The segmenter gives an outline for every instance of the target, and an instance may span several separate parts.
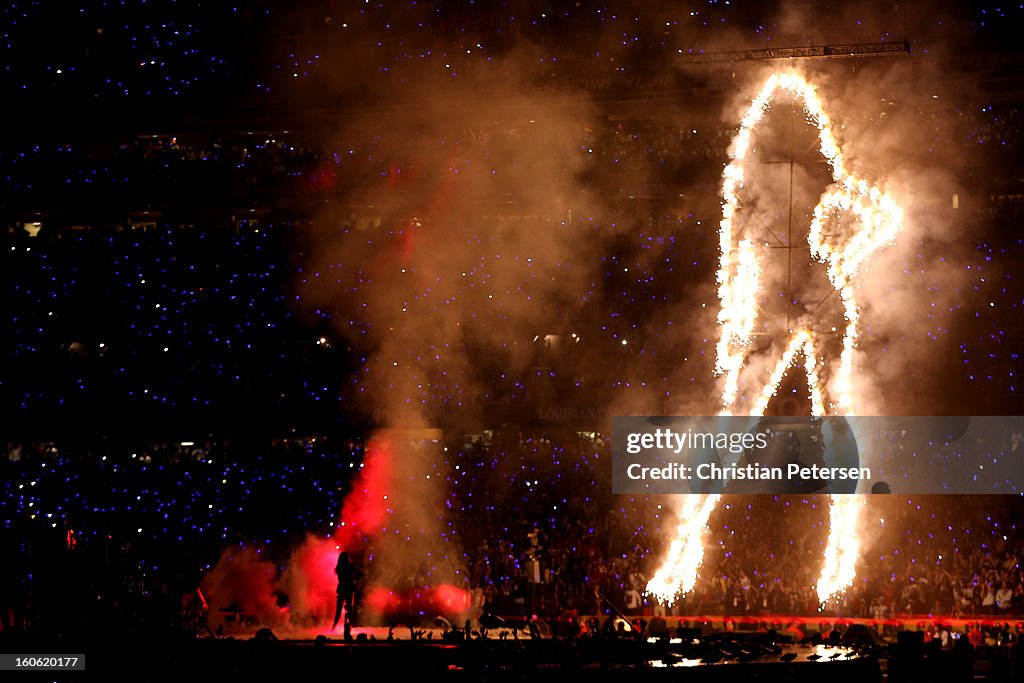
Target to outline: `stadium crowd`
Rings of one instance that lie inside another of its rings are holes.
[[[0,539],[3,543],[3,611],[6,627],[47,628],[57,619],[72,625],[85,618],[123,624],[137,619],[150,628],[181,626],[180,599],[193,591],[226,547],[249,547],[283,570],[289,553],[308,533],[330,535],[364,454],[358,440],[292,439],[241,457],[237,445],[216,442],[154,444],[130,452],[113,448],[86,451],[46,443],[31,449],[12,445],[6,458],[0,460]],[[728,496],[710,519],[707,552],[695,590],[670,607],[644,592],[671,535],[674,517],[667,497],[612,496],[608,480],[609,445],[599,434],[585,433],[558,439],[497,432],[443,449],[439,443],[420,445],[436,452],[449,487],[437,521],[446,529],[444,559],[465,567],[463,586],[470,594],[471,613],[556,618],[609,613],[613,606],[631,616],[684,615],[813,615],[819,611],[815,591],[828,523],[826,499],[814,495]],[[1015,618],[1024,613],[1024,576],[1017,500],[1007,496],[893,496],[869,496],[861,521],[862,546],[856,581],[838,604],[827,605],[825,614],[885,620],[908,616]],[[423,577],[400,577],[394,587],[414,586]]]
[[[365,65],[354,81],[369,78],[401,85],[426,71],[450,78],[490,78],[510,52],[525,45],[542,78],[646,74],[664,67],[674,57],[712,49],[719,44],[773,47],[807,42],[841,29],[849,42],[893,41],[908,33],[916,17],[895,6],[841,15],[811,10],[803,23],[817,24],[819,33],[796,30],[769,4],[763,10],[716,0],[672,4],[639,12],[635,6],[613,0],[573,3],[508,0],[485,8],[476,3],[407,1],[399,4],[350,0],[289,5],[255,0],[213,6],[199,2],[154,3],[143,0],[110,0],[99,3],[67,3],[55,11],[25,0],[7,3],[0,14],[8,30],[0,44],[5,65],[0,74],[0,89],[24,97],[77,97],[85,101],[153,101],[216,96],[272,104],[301,84],[352,94],[352,83],[332,65],[332,59],[357,56]],[[924,14],[933,25],[916,46],[927,50],[928,41],[961,36],[971,28],[979,43],[997,56],[1012,45],[1021,20],[1019,10],[992,3],[976,3],[938,18]]]
[[[225,546],[254,543],[280,563],[302,533],[330,530],[360,457],[366,425],[338,412],[338,399],[362,350],[336,338],[327,313],[302,303],[303,263],[293,258],[300,219],[235,208],[183,222],[154,209],[79,227],[42,217],[14,221],[0,238],[3,292],[0,393],[9,421],[0,510],[8,556],[5,599],[15,603],[31,594],[37,623],[49,609],[38,601],[58,583],[75,590],[114,580],[109,614],[148,614],[125,606],[147,603],[192,589]],[[629,613],[808,613],[817,607],[813,586],[825,533],[822,503],[811,496],[729,503],[712,518],[713,538],[697,588],[674,608],[658,605],[643,594],[672,520],[665,500],[610,497],[602,469],[610,454],[600,436],[570,437],[559,417],[594,419],[587,409],[557,403],[531,407],[525,432],[453,445],[463,474],[451,478],[449,520],[459,532],[455,546],[475,608],[508,614],[600,612],[611,602]],[[944,501],[895,497],[872,501],[871,563],[839,607],[839,613],[883,618],[900,614],[1010,615],[1020,612],[1023,594],[1012,503],[991,498]],[[278,189],[291,177],[316,188],[336,155],[269,137],[255,141],[200,145],[169,139],[140,139],[99,158],[72,148],[34,147],[2,157],[10,203],[27,207],[64,185],[70,197],[89,198],[93,186],[131,186],[122,196],[159,198],[171,179],[215,189],[208,204],[222,209]],[[966,254],[966,296],[953,313],[964,325],[937,324],[928,336],[958,349],[956,381],[992,409],[1013,410],[1022,359],[1008,339],[1019,339],[1024,295],[1013,266],[1024,258],[1024,242],[1011,233],[1019,200],[1000,196],[968,217],[983,235]],[[585,130],[572,146],[579,154],[638,165],[723,147],[722,135],[706,149],[694,145],[691,131],[632,123]],[[661,262],[640,252],[608,256],[603,273],[612,283],[601,306],[611,312],[640,293],[656,305],[664,295],[646,284],[661,276]],[[660,215],[647,228],[667,259],[693,265],[689,279],[707,276],[707,253],[694,248],[695,218]],[[387,174],[390,167],[368,147],[360,173]],[[341,228],[384,240],[394,239],[394,225],[368,230],[354,222]],[[75,580],[45,569],[54,557],[73,558]],[[466,138],[483,149],[514,143],[479,131]],[[611,264],[629,269],[631,280],[618,281]],[[565,358],[555,353],[539,365],[556,365]],[[642,344],[621,351],[642,359]],[[264,446],[275,437],[289,453]],[[325,432],[316,442],[294,436]]]
[[[331,312],[307,300],[308,264],[311,214],[336,201],[340,218],[330,229],[368,242],[402,244],[411,215],[379,215],[368,206],[382,193],[415,194],[446,173],[442,165],[420,166],[445,140],[425,140],[422,150],[379,138],[309,140],[286,130],[138,135],[134,132],[69,142],[50,129],[36,139],[13,126],[0,150],[0,331],[0,408],[5,416],[0,464],[0,629],[51,629],[106,622],[160,630],[182,624],[181,597],[192,593],[226,547],[252,547],[280,568],[306,533],[330,534],[365,452],[366,405],[348,405],[372,345],[354,343],[371,322],[351,318],[352,338],[343,338]],[[386,36],[395,7],[381,3],[326,3],[296,16],[261,2],[190,4],[165,17],[156,3],[123,0],[50,12],[38,3],[6,3],[0,91],[59,105],[22,108],[22,118],[68,118],[66,101],[100,104],[100,114],[175,115],[169,99],[210,102],[209,109],[278,107],[299,81],[360,104],[359,83],[333,82],[336,61],[315,51],[319,44],[355,45],[383,92],[430,67],[447,76],[502,81],[500,59],[510,46],[567,35],[599,36],[593,56],[539,52],[537,82],[575,88],[583,77],[597,89],[637,88],[605,78],[647,75],[658,85],[669,53],[699,47],[693,33],[736,24],[767,40],[777,27],[752,24],[727,3],[707,0],[654,36],[650,24],[600,3],[511,2],[500,12],[449,3],[410,3],[403,17],[427,26],[415,35],[444,37],[446,48],[426,42],[336,40],[337,35]],[[457,433],[437,457],[448,478],[440,520],[457,531],[445,540],[453,563],[463,567],[473,610],[515,616],[603,613],[613,604],[629,614],[811,614],[818,609],[814,587],[828,520],[819,497],[732,498],[715,513],[701,579],[692,593],[672,607],[643,594],[674,523],[668,499],[611,496],[608,478],[609,444],[595,430],[589,405],[538,399],[544,390],[516,394],[527,379],[508,379],[527,421],[463,441]],[[567,197],[566,223],[582,244],[600,220],[631,219],[639,246],[632,250],[613,241],[577,294],[596,313],[576,329],[610,366],[676,368],[675,329],[635,342],[608,331],[627,318],[641,320],[686,292],[680,283],[712,282],[716,243],[695,212],[678,207],[678,189],[706,181],[714,198],[733,127],[716,119],[582,116],[574,133],[529,141],[571,161],[582,176],[608,179],[642,170],[645,182],[613,186],[610,214],[591,216],[592,197]],[[1024,613],[1019,504],[1003,497],[939,498],[893,495],[869,500],[860,574],[836,611],[881,620],[908,614],[1017,616]],[[1024,200],[1011,186],[964,210],[959,267],[968,273],[920,341],[957,354],[945,367],[961,405],[1018,413],[1024,297],[1018,266],[1024,259],[1024,240],[1014,233]],[[1019,108],[982,105],[958,122],[958,144],[992,148],[1005,163],[1016,163],[1024,128]],[[451,144],[475,160],[512,159],[531,129],[504,121],[468,125]],[[550,376],[571,353],[540,350],[529,375]],[[493,228],[477,216],[467,222],[463,246],[487,244]],[[47,23],[70,28],[44,45],[31,38]],[[968,19],[978,25],[1009,23],[979,10]],[[617,391],[631,379],[620,375],[603,390]],[[537,159],[517,158],[529,176]],[[919,264],[907,263],[907,278],[924,272]],[[946,284],[927,281],[918,290],[931,292]],[[571,383],[588,374],[576,364]]]

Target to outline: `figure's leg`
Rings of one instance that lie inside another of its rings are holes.
[[[341,595],[339,595],[339,605],[344,602],[345,615],[343,628],[345,640],[351,640],[352,612],[352,596],[350,593],[344,595],[344,601]]]
[[[346,608],[348,621],[354,624],[357,619],[357,607],[355,603],[355,592],[353,591],[349,596]]]
[[[339,593],[337,596],[336,605],[336,609],[332,626],[332,631],[336,628],[341,617],[342,610],[344,603],[344,595]]]

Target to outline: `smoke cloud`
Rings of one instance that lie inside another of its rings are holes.
[[[893,196],[906,213],[903,233],[864,266],[856,284],[863,312],[861,341],[855,364],[858,413],[909,411],[928,392],[934,368],[914,361],[951,352],[943,330],[953,326],[964,275],[956,257],[959,219],[951,197],[969,195],[957,180],[964,161],[941,142],[952,135],[962,84],[938,46],[954,42],[946,28],[924,28],[925,9],[867,10],[867,5],[778,4],[757,18],[710,33],[700,23],[716,19],[682,3],[635,17],[629,35],[643,36],[650,49],[623,48],[621,25],[603,22],[555,49],[520,38],[512,22],[496,47],[475,41],[473,13],[453,17],[439,38],[415,27],[424,16],[402,16],[383,34],[353,31],[346,40],[310,38],[325,65],[313,88],[285,94],[296,103],[328,93],[352,104],[323,126],[320,141],[335,153],[321,161],[325,197],[299,242],[296,290],[305,308],[361,361],[341,406],[368,415],[387,445],[367,452],[364,478],[339,516],[339,534],[328,540],[307,539],[280,579],[296,613],[320,615],[333,600],[333,562],[338,548],[363,551],[374,583],[389,587],[412,583],[464,585],[461,549],[444,524],[448,466],[431,434],[538,423],[538,411],[594,408],[604,429],[614,414],[709,414],[717,411],[720,388],[713,374],[718,303],[714,285],[721,184],[726,145],[752,95],[777,64],[763,61],[690,66],[674,61],[680,53],[899,39],[892,26],[920,28],[909,56],[801,62],[798,67],[818,89],[850,168]],[[763,163],[745,191],[748,219],[788,231],[791,205],[795,236],[805,236],[810,212],[829,180],[803,148],[795,168]],[[812,130],[782,102],[757,137],[766,163],[772,153],[787,153]],[[639,64],[682,93],[657,106],[634,103],[623,73]],[[814,316],[831,286],[804,254],[802,312]],[[404,40],[402,63],[374,72],[382,45]],[[780,347],[772,345],[748,370],[765,374]],[[316,31],[335,32],[357,19],[334,15]]]

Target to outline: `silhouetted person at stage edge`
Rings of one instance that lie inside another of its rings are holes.
[[[342,551],[339,556],[335,571],[338,578],[337,597],[337,604],[332,629],[336,628],[341,617],[343,607],[345,611],[344,634],[346,638],[351,638],[351,627],[355,605],[356,584],[362,573],[351,561],[347,552]]]

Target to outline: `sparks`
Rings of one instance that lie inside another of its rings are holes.
[[[816,587],[819,603],[823,605],[833,597],[842,593],[854,580],[856,573],[855,567],[859,551],[858,520],[865,501],[864,496],[848,495],[831,495],[830,516],[830,530],[825,553],[825,567]]]
[[[808,121],[818,129],[819,149],[829,165],[833,181],[816,206],[807,239],[811,255],[826,266],[829,280],[841,297],[846,322],[838,367],[832,370],[827,386],[819,373],[816,355],[817,339],[806,320],[791,335],[786,348],[748,414],[762,415],[798,352],[804,357],[813,415],[852,414],[852,364],[858,329],[859,311],[851,282],[858,269],[874,252],[894,240],[902,227],[902,211],[890,196],[849,173],[832,131],[831,123],[813,86],[797,73],[788,72],[771,75],[747,109],[730,150],[730,160],[723,173],[723,212],[720,224],[720,258],[717,280],[721,306],[718,318],[722,331],[717,347],[716,374],[723,375],[722,415],[735,414],[740,397],[740,377],[757,318],[760,268],[752,240],[744,239],[734,245],[734,219],[740,207],[739,190],[743,187],[753,131],[769,109],[777,92],[782,91],[802,102]],[[862,228],[840,244],[824,230],[836,213],[849,213]]]
[[[671,544],[665,561],[647,585],[647,593],[652,594],[670,606],[677,597],[690,591],[696,583],[699,568],[703,560],[704,550],[704,537],[707,531],[707,522],[719,498],[719,494],[703,495],[691,495],[683,497],[675,539]]]
[[[857,271],[872,254],[895,239],[904,224],[902,211],[893,198],[849,172],[815,87],[795,72],[778,72],[769,77],[746,110],[729,152],[729,162],[723,172],[722,211],[719,234],[720,254],[717,282],[721,306],[717,319],[722,331],[717,346],[715,373],[723,377],[720,415],[745,414],[761,417],[776,394],[787,370],[802,356],[813,416],[854,414],[852,369],[858,331],[859,311],[852,282]],[[818,148],[830,167],[832,181],[815,207],[807,236],[810,255],[825,266],[830,283],[840,295],[845,321],[838,367],[831,367],[823,378],[818,341],[807,318],[791,329],[783,351],[751,405],[741,406],[741,379],[757,319],[761,268],[754,242],[748,239],[735,240],[734,220],[738,212],[753,132],[780,91],[801,102],[808,122],[818,128]],[[680,509],[676,539],[671,544],[667,557],[648,586],[648,591],[668,602],[693,588],[703,556],[703,530],[719,496],[690,496]],[[822,604],[853,582],[858,551],[857,525],[863,501],[859,497],[830,496],[830,529],[822,575],[817,588]],[[825,229],[844,213],[859,227],[842,242]]]
[[[811,332],[803,329],[793,336],[788,347],[774,369],[769,381],[765,386],[751,414],[757,416],[763,415],[771,398],[776,394],[786,370],[792,366],[798,352],[804,356],[805,362],[805,371],[810,389],[813,415],[825,415],[824,407],[820,390]]]

